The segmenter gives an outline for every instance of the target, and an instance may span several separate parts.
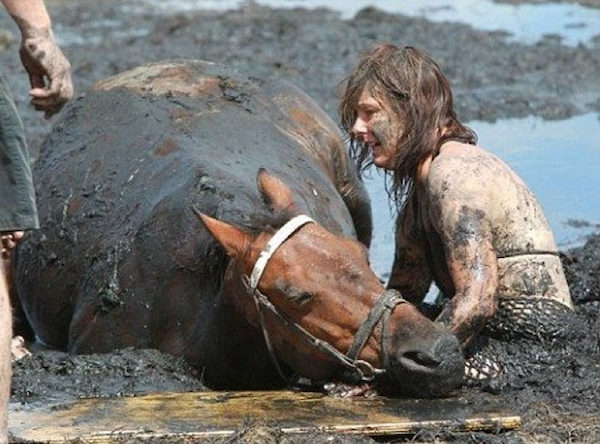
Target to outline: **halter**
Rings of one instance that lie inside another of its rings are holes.
[[[318,350],[330,356],[348,370],[360,381],[366,382],[371,381],[378,375],[384,374],[389,366],[389,358],[386,352],[389,345],[389,318],[394,307],[402,302],[406,302],[397,290],[386,290],[379,299],[359,328],[355,336],[353,343],[345,355],[330,344],[318,338],[280,312],[257,287],[267,263],[278,247],[301,227],[308,223],[314,223],[313,219],[305,215],[300,215],[291,219],[278,230],[261,252],[256,262],[250,277],[244,280],[250,293],[253,297],[259,316],[260,325],[270,357],[278,373],[287,382],[288,378],[284,374],[273,349],[269,334],[265,324],[264,310],[268,310],[276,319]],[[382,341],[381,345],[384,356],[384,369],[374,367],[366,361],[357,358],[379,321],[383,317]]]

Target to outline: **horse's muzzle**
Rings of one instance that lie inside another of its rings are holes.
[[[390,370],[393,381],[400,391],[415,395],[433,397],[443,395],[455,389],[461,385],[464,371],[464,358],[458,341],[455,336],[445,332],[440,332],[431,344],[424,341],[405,348],[394,356],[390,357]]]

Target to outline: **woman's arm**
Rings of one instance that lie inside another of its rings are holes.
[[[431,171],[428,180],[429,206],[429,216],[435,229],[442,239],[448,269],[455,291],[453,298],[437,319],[447,324],[465,347],[494,314],[497,306],[496,291],[498,284],[498,267],[496,254],[493,245],[493,233],[490,219],[491,205],[485,185],[485,177],[477,177],[478,171],[471,171],[467,163],[461,160],[450,160],[447,164]]]
[[[426,243],[424,235],[417,224],[412,203],[410,200],[397,219],[396,230],[395,256],[388,284],[388,288],[398,289],[406,300],[416,305],[420,303],[430,287],[432,280],[432,276],[426,258]]]

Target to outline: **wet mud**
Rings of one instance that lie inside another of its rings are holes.
[[[373,9],[362,10],[353,20],[342,21],[337,13],[326,10],[276,10],[251,4],[240,10],[175,13],[161,16],[151,8],[139,7],[139,1],[48,0],[56,32],[65,42],[63,48],[72,63],[76,96],[85,93],[96,81],[148,62],[175,57],[196,58],[224,63],[252,76],[289,79],[315,99],[337,122],[338,84],[350,70],[361,51],[378,42],[387,41],[424,48],[440,62],[452,82],[459,116],[466,121],[535,115],[550,119],[561,119],[591,111],[600,111],[600,36],[588,46],[567,47],[551,36],[534,45],[509,43],[502,32],[480,32],[464,25],[431,23],[424,19],[390,15]],[[489,433],[454,433],[444,430],[426,430],[410,438],[419,441],[445,440],[452,442],[600,442],[600,359],[598,349],[600,338],[600,236],[594,236],[584,246],[562,253],[566,274],[576,306],[568,340],[536,345],[524,339],[507,347],[502,343],[494,344],[508,371],[502,387],[463,388],[455,397],[476,407],[479,403],[496,402],[524,418],[522,431]],[[47,402],[83,396],[128,396],[160,390],[185,391],[202,389],[202,377],[185,362],[155,351],[127,349],[105,355],[70,356],[59,352],[39,352],[14,364],[13,402]],[[27,80],[17,56],[18,33],[8,18],[0,14],[1,46],[0,67],[13,91],[26,128],[33,161],[37,158],[40,143],[51,129],[52,121],[46,122],[27,105]],[[240,429],[233,441],[314,442],[331,438],[331,442],[374,442],[369,439],[319,435],[286,439],[276,430],[266,430],[250,423]]]
[[[15,362],[13,372],[12,400],[23,403],[68,401],[82,397],[108,397],[131,396],[158,391],[192,391],[206,389],[201,382],[201,375],[184,360],[155,350],[126,348],[110,354],[70,355],[64,352],[54,351],[34,352],[33,356]]]

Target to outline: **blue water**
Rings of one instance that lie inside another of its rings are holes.
[[[594,35],[600,34],[600,9],[589,8],[573,3],[526,4],[516,5],[496,3],[490,0],[405,0],[401,1],[377,0],[259,0],[253,3],[275,7],[291,8],[299,6],[309,8],[325,7],[338,11],[343,18],[351,18],[361,9],[368,6],[374,6],[384,11],[416,17],[423,17],[436,22],[457,22],[467,24],[477,29],[488,31],[496,30],[508,32],[513,40],[532,44],[548,34],[560,35],[565,45],[575,45],[581,43],[588,43]],[[250,2],[242,0],[132,0],[146,11],[149,4],[158,11],[185,11],[201,9],[211,9],[220,10],[236,8]]]
[[[536,117],[498,120],[494,123],[475,121],[467,123],[478,133],[480,145],[499,156],[513,168],[540,200],[553,231],[559,248],[563,249],[582,244],[590,233],[600,231],[600,114],[591,113],[559,121],[546,121]],[[372,200],[375,227],[371,260],[374,269],[378,275],[387,278],[393,260],[394,244],[394,216],[390,211],[384,188],[383,175],[372,173],[366,184]]]

